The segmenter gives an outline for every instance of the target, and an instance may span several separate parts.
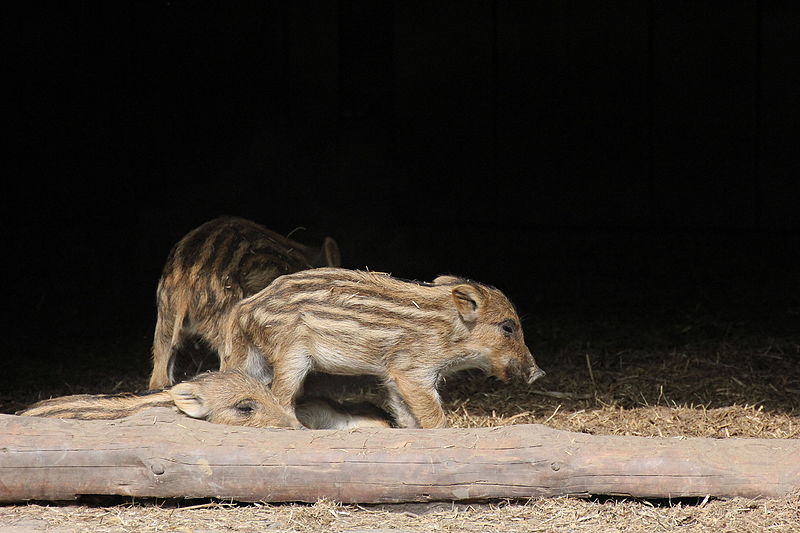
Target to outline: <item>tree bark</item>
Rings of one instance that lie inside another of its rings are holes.
[[[152,409],[126,419],[107,421],[79,421],[0,415],[0,501],[69,500],[85,494],[169,498],[217,498],[244,501],[288,501],[312,502],[325,498],[347,503],[407,502],[443,500],[472,500],[569,495],[624,495],[649,498],[712,496],[776,497],[800,489],[800,439],[722,439],[601,436],[555,430],[537,424],[489,428],[420,430],[364,429],[349,431],[311,431],[263,429],[216,425],[183,417],[167,409]]]

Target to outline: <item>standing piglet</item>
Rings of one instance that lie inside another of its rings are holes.
[[[235,217],[221,217],[205,223],[188,233],[171,250],[158,285],[157,294],[158,313],[152,350],[153,367],[149,383],[151,389],[165,388],[175,382],[175,353],[191,341],[199,339],[219,355],[223,343],[222,325],[232,307],[242,298],[255,294],[279,276],[317,266],[340,266],[339,248],[333,238],[327,237],[320,249],[300,244],[251,221]]]
[[[221,369],[241,369],[265,381],[272,381],[272,390],[278,402],[291,410],[308,372],[312,370],[339,375],[375,375],[380,377],[388,390],[388,405],[400,427],[443,427],[447,422],[436,387],[445,375],[464,369],[478,368],[506,382],[513,373],[530,383],[544,375],[525,344],[518,315],[508,298],[495,288],[451,276],[441,276],[430,284],[400,280],[385,274],[333,268],[320,268],[282,276],[257,294],[238,303],[230,315],[221,362]]]

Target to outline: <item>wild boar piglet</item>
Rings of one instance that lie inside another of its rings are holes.
[[[188,233],[171,250],[158,285],[157,294],[157,320],[152,351],[153,367],[149,383],[149,389],[160,389],[175,383],[176,353],[199,339],[218,355],[224,340],[220,326],[235,303],[245,297],[255,294],[281,275],[317,266],[340,266],[340,256],[337,243],[331,237],[326,237],[321,248],[310,247],[294,241],[251,221],[235,217],[221,217],[205,223]]]
[[[169,389],[139,393],[101,394],[82,394],[59,397],[41,401],[16,414],[21,415],[76,419],[116,419],[129,416],[151,407],[175,407],[186,415],[214,423],[258,427],[301,427],[296,418],[278,403],[269,389],[260,381],[240,371],[202,373],[190,380],[176,384]]]
[[[525,344],[521,324],[515,308],[506,296],[496,288],[453,276],[440,276],[431,283],[410,282],[381,273],[333,268],[318,268],[281,276],[260,292],[239,302],[230,313],[220,368],[243,370],[271,385],[278,402],[290,411],[309,371],[346,375],[374,374],[383,381],[388,392],[388,406],[400,427],[439,427],[445,425],[445,416],[436,387],[446,375],[463,369],[478,368],[504,381],[515,375],[530,383],[544,375]]]
[[[303,429],[351,429],[361,427],[391,427],[389,415],[369,402],[338,402],[326,397],[302,398],[297,405],[297,419],[279,404],[268,387],[262,382],[240,371],[207,372],[165,390],[136,393],[102,394],[80,394],[53,398],[41,401],[17,413],[17,415],[89,420],[125,418],[151,407],[174,407],[187,416],[206,420],[213,423],[257,427],[269,427]]]

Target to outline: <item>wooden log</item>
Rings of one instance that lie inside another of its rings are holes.
[[[540,425],[521,425],[491,428],[419,430],[367,429],[348,431],[277,430],[216,425],[183,417],[165,409],[152,409],[126,419],[107,421],[77,421],[0,415],[0,501],[67,500],[88,494],[168,498],[211,497],[241,501],[313,502],[323,498],[352,503],[470,500],[592,494],[667,497],[717,496],[776,497],[800,488],[800,440],[669,438],[598,436],[554,430]]]

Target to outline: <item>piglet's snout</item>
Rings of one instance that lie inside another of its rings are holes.
[[[537,366],[534,366],[531,371],[527,380],[527,383],[530,384],[540,378],[545,376],[546,372]]]
[[[529,365],[529,372],[526,380],[528,384],[531,384],[538,379],[545,376],[546,372],[543,370],[536,364],[532,355],[529,350],[527,354],[527,358]]]

